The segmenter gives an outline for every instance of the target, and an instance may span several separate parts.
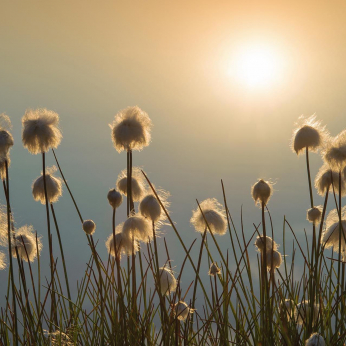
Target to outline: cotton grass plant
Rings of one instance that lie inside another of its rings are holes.
[[[244,228],[242,210],[240,226],[236,225],[228,206],[226,188],[221,180],[222,204],[214,198],[197,201],[190,220],[196,236],[191,243],[184,240],[184,230],[177,227],[169,212],[169,193],[156,187],[142,169],[134,167],[132,153],[150,145],[152,124],[148,114],[136,106],[118,112],[111,126],[111,139],[117,152],[127,151],[127,168],[115,176],[104,196],[108,203],[110,226],[105,240],[93,220],[84,218],[61,167],[55,151],[62,138],[57,113],[46,109],[28,110],[23,117],[23,145],[33,154],[42,154],[42,174],[32,183],[33,198],[46,206],[48,238],[42,230],[38,233],[33,226],[17,227],[12,213],[8,169],[13,138],[9,131],[7,116],[2,116],[4,122],[0,122],[0,176],[2,180],[6,207],[0,208],[0,246],[7,249],[7,253],[0,251],[0,275],[9,280],[5,295],[6,304],[0,311],[0,340],[3,345],[230,345],[343,345],[346,340],[345,321],[345,289],[344,266],[346,250],[346,210],[341,199],[345,192],[346,153],[344,158],[344,132],[332,139],[315,116],[302,120],[293,133],[291,148],[299,155],[305,153],[308,178],[308,202],[307,218],[312,228],[312,240],[306,237],[306,244],[298,243],[296,232],[285,217],[283,221],[283,244],[277,244],[279,230],[274,229],[269,206],[274,191],[272,182],[258,179],[251,189],[251,196],[260,209],[250,232]],[[67,239],[63,239],[59,224],[60,216],[55,213],[54,203],[65,203],[67,193],[61,198],[64,188],[71,198],[81,225],[75,236],[86,239],[91,251],[85,270],[77,279],[68,276],[64,249]],[[309,152],[321,151],[323,164],[315,179],[315,192],[311,181]],[[177,255],[166,241],[165,232],[175,233],[184,254],[180,265],[172,265]],[[41,269],[49,264],[41,262],[41,253],[46,251],[50,257],[50,278],[41,278]],[[48,169],[44,161],[51,148],[58,169]],[[122,210],[121,205],[126,200],[126,220],[118,223]],[[316,192],[324,199],[323,205],[314,205],[314,196]],[[58,241],[60,252],[59,256],[53,255],[52,244]],[[209,271],[202,272],[202,259],[208,262]],[[72,294],[71,286],[76,287],[76,293]],[[48,247],[42,247],[42,242],[48,242]],[[51,233],[54,224],[56,236]],[[333,210],[328,213],[327,209],[330,205]],[[221,242],[227,250],[221,250]]]

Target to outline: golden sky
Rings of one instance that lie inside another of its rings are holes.
[[[295,121],[302,113],[307,116],[316,113],[334,136],[345,127],[346,91],[346,1],[110,1],[44,0],[16,1],[0,0],[0,112],[6,112],[12,119],[18,144],[12,151],[25,158],[27,166],[31,164],[26,152],[20,148],[20,119],[28,107],[46,107],[60,113],[64,139],[59,151],[66,161],[73,182],[74,165],[84,170],[84,177],[76,177],[77,191],[88,193],[83,184],[90,186],[90,197],[98,196],[106,204],[103,194],[113,183],[125,164],[124,158],[116,154],[112,147],[108,125],[117,111],[129,105],[138,105],[148,112],[154,123],[152,146],[135,156],[136,164],[143,165],[157,184],[171,191],[173,200],[172,207],[178,218],[183,214],[186,224],[195,198],[220,197],[220,178],[224,179],[233,198],[231,204],[238,208],[241,203],[252,205],[250,187],[258,177],[271,178],[277,181],[275,199],[285,204],[284,193],[290,208],[299,208],[303,221],[308,201],[304,162],[290,152],[289,143]],[[254,50],[262,52],[276,69],[270,71],[272,80],[264,85],[250,86],[242,80],[242,60],[247,61]],[[93,167],[104,167],[102,189],[94,184]],[[321,162],[318,156],[313,156],[312,165],[315,174]],[[27,178],[28,190],[36,174]],[[298,195],[301,205],[290,203]]]

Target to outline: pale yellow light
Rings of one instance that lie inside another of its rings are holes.
[[[255,45],[253,46],[248,46],[240,48],[235,54],[233,61],[229,70],[229,74],[234,77],[236,81],[248,87],[259,88],[271,86],[280,78],[280,59],[276,51],[268,47]]]

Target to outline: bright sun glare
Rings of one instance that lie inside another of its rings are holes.
[[[240,49],[236,54],[229,70],[230,75],[234,77],[239,82],[246,85],[248,87],[267,87],[272,85],[279,79],[280,71],[280,60],[277,54],[274,50],[267,47],[257,46],[247,46]]]

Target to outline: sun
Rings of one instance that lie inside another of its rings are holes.
[[[258,45],[250,45],[238,49],[235,53],[229,70],[229,74],[234,77],[236,81],[248,87],[257,88],[262,88],[274,85],[280,78],[280,58],[277,52],[273,49],[269,47]]]

